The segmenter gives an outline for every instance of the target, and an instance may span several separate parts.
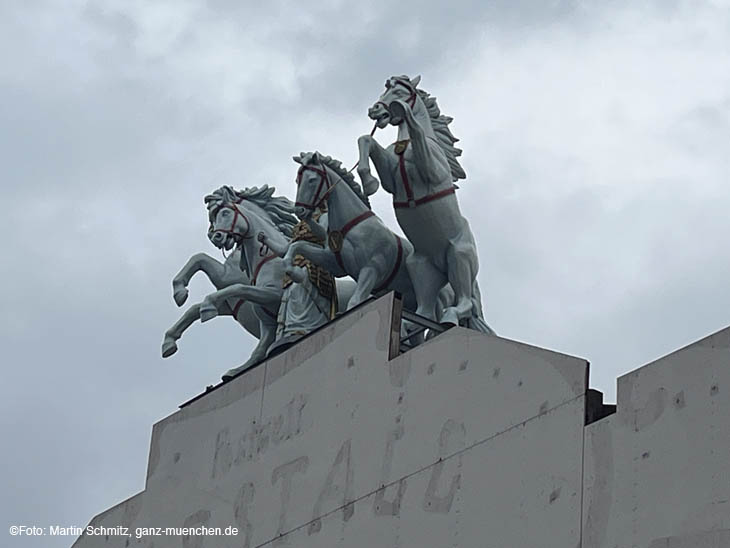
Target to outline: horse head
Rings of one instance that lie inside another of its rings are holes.
[[[240,246],[245,239],[253,238],[253,231],[250,220],[244,211],[245,207],[234,189],[229,186],[223,186],[204,198],[208,210],[209,222],[208,237],[215,247],[225,250],[229,250],[236,246]]]
[[[218,248],[229,250],[235,246],[240,247],[249,240],[255,240],[259,231],[264,231],[274,237],[282,238],[291,236],[292,227],[298,222],[294,214],[294,205],[287,198],[280,196],[274,197],[275,188],[264,185],[260,187],[253,187],[238,191],[229,186],[224,186],[205,197],[210,222],[208,236],[212,243]]]
[[[298,156],[293,157],[294,161],[300,165],[296,176],[297,191],[295,205],[295,213],[301,219],[309,219],[313,213],[325,203],[333,184],[322,160],[322,156],[317,152],[302,153]]]
[[[404,75],[400,76],[393,76],[385,82],[385,90],[376,103],[368,109],[368,116],[376,122],[377,127],[384,128],[389,124],[397,126],[403,122],[402,117],[391,115],[391,104],[395,101],[400,100],[405,102],[414,108],[418,98],[417,87],[420,81],[420,76],[411,79],[407,76]]]
[[[304,220],[309,219],[315,211],[329,209],[330,205],[337,210],[336,204],[350,210],[346,203],[353,201],[358,209],[363,208],[370,209],[369,201],[352,174],[347,171],[338,160],[322,155],[318,152],[302,153],[298,156],[293,157],[294,161],[300,165],[296,177],[297,189],[295,207],[297,216]],[[347,213],[347,211],[339,211],[335,213]],[[344,205],[342,199],[346,201]]]

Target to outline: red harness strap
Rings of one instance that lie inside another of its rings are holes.
[[[373,212],[369,210],[354,218],[347,223],[338,231],[332,231],[330,234],[330,246],[335,255],[336,261],[342,270],[346,271],[344,263],[341,254],[342,244],[347,233],[358,224],[368,218],[374,216]],[[399,271],[403,258],[403,246],[400,238],[396,235],[397,249],[397,256],[395,264],[392,270],[384,282],[372,291],[376,293],[384,289],[389,286]]]
[[[343,237],[353,228],[358,224],[368,218],[374,216],[374,213],[370,210],[368,210],[349,221],[340,229],[340,231]]]
[[[406,145],[399,154],[399,169],[408,201],[393,201],[393,205],[395,209],[404,208],[412,208],[417,206],[443,197],[455,193],[456,185],[433,194],[428,195],[414,200],[413,192],[406,171],[404,158],[408,143],[406,140]]]
[[[405,148],[399,155],[399,169],[406,193],[407,197],[407,202],[397,202],[400,204],[405,204],[405,207],[414,207],[416,205],[410,185],[405,166],[404,155],[405,157]],[[399,207],[396,203],[394,201],[394,207]],[[400,205],[400,207],[404,207],[403,205]]]
[[[251,281],[251,285],[255,286],[256,284],[257,277],[260,272],[261,269],[264,264],[275,258],[277,258],[277,256],[272,254],[266,257],[258,263],[254,272],[254,273],[253,277]]]
[[[410,200],[407,202],[400,202],[394,201],[393,204],[394,208],[410,208],[418,206],[423,204],[443,197],[455,193],[457,187],[454,185],[452,187],[433,194],[431,194],[415,200]]]
[[[368,210],[347,222],[339,231],[332,231],[330,234],[330,241],[336,238],[331,237],[335,234],[339,234],[337,244],[335,249],[333,249],[337,263],[343,271],[346,270],[341,255],[342,245],[345,237],[349,231],[361,222],[375,215],[371,210]]]
[[[233,309],[233,317],[236,318],[240,308],[245,302],[245,300],[243,299],[239,299],[235,305]],[[272,318],[276,319],[277,315],[262,306],[261,309],[268,315]]]
[[[234,318],[236,318],[238,314],[240,307],[244,304],[245,300],[243,299],[239,299],[236,303],[233,309],[233,314]]]
[[[251,283],[252,287],[256,285],[256,281],[261,269],[264,264],[277,257],[277,255],[269,255],[258,263],[255,270]],[[241,298],[234,307],[233,312],[234,317],[236,316],[241,306],[245,302]],[[265,307],[261,306],[261,308],[266,314],[275,319],[277,318],[277,315],[272,312]]]

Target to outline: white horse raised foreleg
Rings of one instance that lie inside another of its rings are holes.
[[[372,160],[378,174],[384,190],[392,194],[396,185],[393,176],[395,164],[391,155],[370,135],[363,135],[358,139],[359,161],[357,170],[361,181],[364,192],[369,196],[373,194],[377,191],[379,184],[378,179],[371,174],[370,165],[370,160]]]
[[[178,349],[176,342],[181,338],[183,333],[196,321],[200,318],[200,311],[201,303],[196,303],[188,308],[178,320],[165,333],[162,346],[162,357],[166,358],[174,354]],[[218,309],[218,315],[232,315],[232,311],[225,301]]]
[[[420,176],[427,185],[432,186],[438,185],[451,177],[448,163],[435,142],[429,138],[428,134],[421,124],[414,116],[411,107],[403,101],[397,100],[390,103],[390,110],[391,116],[394,121],[401,119],[405,121],[413,155],[413,161]]]
[[[218,291],[207,295],[201,304],[200,311],[200,316],[201,322],[206,322],[218,316],[220,305],[229,299],[239,299],[244,301],[248,301],[263,307],[273,307],[278,308],[281,297],[281,292],[275,289],[264,286],[260,287],[242,284],[235,284]]]
[[[289,274],[293,266],[293,261],[296,255],[300,255],[323,268],[336,277],[340,277],[346,275],[346,273],[337,262],[335,255],[331,250],[327,249],[306,241],[297,241],[289,245],[284,258],[285,270]]]
[[[182,306],[188,298],[188,291],[187,287],[190,281],[195,274],[200,271],[205,272],[210,280],[217,289],[221,289],[232,282],[225,279],[230,276],[228,260],[225,264],[204,253],[197,253],[191,257],[179,272],[173,279],[172,283],[173,289],[173,298],[178,306]],[[243,272],[238,272],[238,277],[242,276]]]

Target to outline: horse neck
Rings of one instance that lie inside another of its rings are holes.
[[[420,97],[417,97],[415,104],[412,110],[414,117],[425,133],[427,137],[435,138],[435,135],[428,110]],[[404,119],[398,126],[398,141],[410,139],[410,135],[408,125]]]
[[[251,209],[245,208],[244,213],[250,225],[249,237],[243,241],[243,251],[249,270],[249,275],[252,276],[258,264],[269,255],[271,255],[270,251],[262,254],[261,252],[263,245],[258,239],[258,233],[263,232],[268,240],[285,247],[289,240],[283,235],[279,229],[275,227],[271,221],[262,218],[259,213]]]
[[[328,215],[328,230],[338,230],[349,221],[368,210],[367,206],[363,202],[355,193],[348,183],[339,176],[329,171],[330,177],[337,177],[336,182],[329,195],[327,201]]]

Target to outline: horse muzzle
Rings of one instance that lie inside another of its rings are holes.
[[[222,232],[214,231],[210,233],[209,232],[208,237],[212,244],[221,249],[230,250],[234,245],[234,238],[230,234],[226,234]]]
[[[382,129],[386,127],[390,120],[390,114],[388,109],[384,103],[379,102],[368,109],[368,114],[369,118],[375,121],[378,128]]]

